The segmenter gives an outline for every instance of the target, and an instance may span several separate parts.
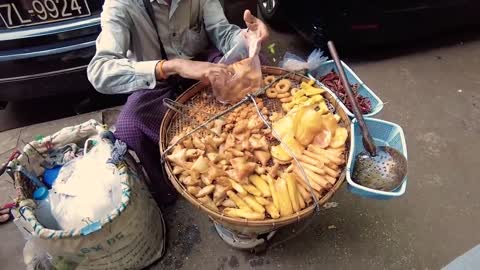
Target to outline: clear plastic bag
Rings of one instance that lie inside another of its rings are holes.
[[[260,44],[260,40],[251,32],[245,32],[243,38],[243,42],[237,44],[228,52],[222,58],[219,63],[225,64],[229,66],[231,73],[227,76],[216,77],[210,81],[214,95],[219,102],[231,104],[237,102],[250,93],[254,92],[261,87],[262,79],[261,66],[259,58]]]
[[[319,49],[315,49],[308,57],[306,61],[298,56],[288,52],[286,52],[283,59],[280,63],[280,67],[292,71],[307,70],[312,71],[319,67],[321,63],[327,61],[328,57],[323,56],[323,51]]]

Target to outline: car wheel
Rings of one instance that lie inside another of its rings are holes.
[[[282,6],[279,2],[279,0],[258,0],[258,4],[260,12],[263,18],[269,22],[280,23],[283,21],[285,21],[284,18]]]

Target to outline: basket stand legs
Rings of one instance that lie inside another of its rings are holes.
[[[237,233],[214,221],[214,226],[219,236],[223,240],[229,245],[236,249],[252,251],[256,253],[260,253],[266,250],[268,246],[268,241],[272,239],[276,233],[276,230],[266,233],[258,235],[253,236],[249,236]]]

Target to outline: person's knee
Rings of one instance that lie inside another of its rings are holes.
[[[139,118],[138,114],[133,111],[122,111],[118,117],[115,126],[115,136],[119,139],[125,142],[129,147],[134,148],[134,146],[141,138],[142,134],[138,128]]]

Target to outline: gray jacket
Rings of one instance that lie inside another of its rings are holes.
[[[128,93],[140,89],[152,89],[162,86],[164,82],[157,82],[155,78],[155,66],[161,58],[160,47],[154,26],[149,17],[142,0],[106,0],[104,4],[101,19],[102,32],[97,39],[96,46],[97,50],[87,69],[88,78],[97,91],[108,94]],[[239,27],[228,23],[218,0],[172,0],[170,11],[164,0],[151,0],[159,33],[169,59],[179,58],[190,59],[208,47],[209,40],[220,50],[225,53],[235,44],[240,41],[241,36]]]

